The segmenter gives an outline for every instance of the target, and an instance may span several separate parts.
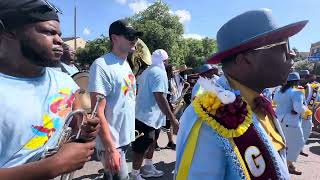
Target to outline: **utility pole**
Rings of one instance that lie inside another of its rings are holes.
[[[76,0],[74,0],[74,50],[78,49],[77,48],[77,43],[76,38],[77,40],[77,27],[76,29],[77,25],[77,19],[76,14],[77,16]]]

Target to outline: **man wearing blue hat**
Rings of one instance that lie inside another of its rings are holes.
[[[219,70],[217,66],[209,64],[205,64],[201,66],[198,71],[199,75],[199,77],[211,79],[212,78],[219,78],[218,74]],[[202,89],[198,81],[197,82],[194,86],[192,90],[192,94],[191,97],[192,99],[196,97],[196,96],[201,94],[202,93]]]
[[[275,179],[290,179],[286,162],[286,152],[285,139],[270,102],[260,95],[263,89],[280,85],[286,82],[290,69],[293,64],[292,58],[294,55],[289,47],[288,38],[299,32],[306,25],[307,21],[298,22],[282,27],[277,26],[270,10],[262,9],[249,11],[235,17],[222,26],[217,34],[217,42],[218,52],[209,59],[207,63],[214,64],[221,63],[224,74],[217,80],[203,80],[199,83],[203,88],[203,93],[194,100],[191,106],[187,108],[180,121],[180,128],[177,139],[176,179]]]
[[[294,72],[289,74],[286,84],[281,87],[280,90],[275,93],[274,97],[274,101],[277,105],[276,110],[276,114],[281,124],[282,129],[284,133],[286,141],[287,153],[287,157],[289,172],[293,174],[300,175],[303,173],[299,171],[294,166],[293,162],[295,162],[305,143],[302,127],[302,116],[308,112],[310,112],[305,104],[305,99],[304,94],[300,89],[296,88],[300,80],[300,75],[296,72]]]
[[[33,0],[22,0],[18,1],[6,0],[0,0],[0,18],[2,22],[0,33],[0,115],[0,179],[22,179],[26,180],[41,179],[49,179],[82,168],[85,162],[89,161],[94,150],[95,144],[93,140],[98,132],[99,119],[86,119],[84,126],[81,126],[81,138],[86,143],[77,143],[73,142],[62,145],[55,154],[42,160],[47,148],[55,148],[63,131],[67,115],[72,111],[80,107],[80,103],[78,99],[78,92],[79,88],[70,76],[50,68],[58,65],[62,54],[62,43],[59,20],[56,8],[47,1]]]

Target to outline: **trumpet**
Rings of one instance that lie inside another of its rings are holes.
[[[144,134],[143,132],[140,133],[139,131],[135,130],[135,139],[137,139],[145,135]]]
[[[62,129],[62,132],[55,147],[51,148],[47,148],[41,158],[45,158],[53,155],[58,152],[62,145],[66,143],[79,140],[81,132],[81,127],[85,122],[84,118],[87,114],[85,110],[83,109],[78,109],[69,113],[67,117],[64,125]],[[78,128],[79,129],[76,135],[72,135],[72,127],[71,129],[70,124],[72,121],[73,117],[77,116],[75,115],[81,115],[82,119],[81,123]],[[91,114],[89,118],[93,118],[96,116],[98,104],[104,98],[101,94],[96,96],[97,100],[94,109]],[[74,171],[70,173],[61,175],[61,176],[60,180],[68,180],[73,179]]]

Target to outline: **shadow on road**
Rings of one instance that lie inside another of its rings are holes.
[[[103,171],[105,170],[101,169],[96,173],[98,174],[93,174],[81,176],[82,177],[75,178],[72,180],[82,180],[89,179],[102,180],[103,178],[102,179],[103,175]]]
[[[148,180],[168,180],[173,179],[173,173],[172,173],[175,167],[175,162],[172,162],[167,164],[162,161],[160,162],[155,164],[156,168],[160,170],[165,172],[165,175],[163,177],[159,178],[148,178]]]
[[[319,145],[317,146],[313,146],[309,148],[310,152],[312,152],[314,154],[320,155],[320,146]]]

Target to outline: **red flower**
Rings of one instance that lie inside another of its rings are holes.
[[[217,109],[216,114],[213,118],[227,129],[236,129],[240,124],[244,122],[245,118],[248,113],[248,111],[246,107],[247,105],[247,103],[242,100],[240,96],[237,96],[235,101],[233,103],[222,106],[221,107]]]

